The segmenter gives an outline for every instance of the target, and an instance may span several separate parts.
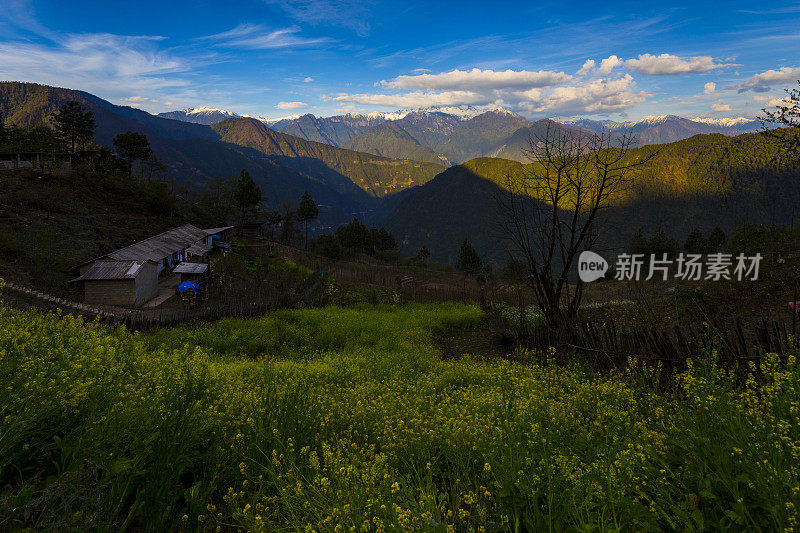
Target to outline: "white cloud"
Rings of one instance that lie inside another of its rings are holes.
[[[539,115],[550,114],[597,114],[618,112],[640,105],[650,94],[636,90],[634,79],[630,74],[616,78],[601,78],[578,82],[571,85],[552,88],[548,87],[534,87],[518,89],[506,88],[500,89],[461,91],[415,91],[402,94],[341,94],[334,96],[323,96],[324,101],[345,102],[366,105],[400,108],[421,108],[434,106],[485,105],[503,106]]]
[[[285,110],[303,109],[310,107],[306,103],[298,101],[292,102],[280,102],[274,106],[278,109]]]
[[[130,96],[132,97],[122,98],[121,101],[131,103],[140,103],[151,102],[155,102],[158,100],[153,100],[146,97],[136,96]]]
[[[357,34],[363,36],[368,34],[370,30],[369,18],[371,1],[357,0],[265,0],[269,3],[277,5],[284,9],[292,18],[301,22],[311,24],[325,24],[346,27],[355,30]]]
[[[712,111],[717,112],[724,112],[731,111],[731,107],[730,105],[723,102],[723,101],[719,100],[711,106]]]
[[[262,25],[243,23],[230,30],[216,34],[199,38],[198,40],[207,41],[223,47],[249,50],[268,49],[301,48],[310,47],[331,42],[329,38],[305,38],[298,35],[300,28],[296,27],[277,29],[269,29]]]
[[[166,88],[187,87],[188,82],[175,74],[187,72],[195,65],[192,61],[172,55],[157,48],[156,44],[162,38],[149,36],[127,36],[108,34],[69,34],[60,38],[53,44],[41,44],[26,42],[0,42],[0,79],[21,80],[34,80],[40,83],[79,89],[85,89],[119,99],[127,97],[131,94],[153,93]]]
[[[314,81],[314,78],[309,76],[309,77],[304,78],[303,81],[305,83],[310,83]]]
[[[619,57],[615,55],[612,55],[607,58],[602,60],[598,69],[599,74],[607,75],[610,74],[613,69],[618,66],[622,64],[622,62]]]
[[[576,73],[576,75],[583,76],[589,74],[594,67],[595,69],[596,63],[593,59],[587,59],[583,65]]]
[[[716,83],[712,82],[707,82],[704,86],[703,94],[707,94],[706,95],[714,93],[716,89]]]
[[[706,72],[715,69],[728,67],[737,65],[730,63],[722,63],[709,56],[680,57],[667,53],[659,55],[643,54],[639,55],[637,59],[629,59],[625,61],[625,65],[629,70],[648,75],[675,75]]]
[[[536,114],[560,114],[565,115],[588,114],[599,114],[617,112],[632,108],[644,102],[649,95],[645,92],[636,92],[635,87],[635,80],[627,73],[624,77],[613,79],[598,79],[572,86],[562,87],[557,87],[547,94],[539,94],[529,91],[523,94],[525,100],[520,103],[520,107]]]
[[[794,103],[787,97],[781,97],[759,96],[754,96],[754,101],[761,103],[766,107],[791,107]]]
[[[486,96],[470,91],[450,91],[435,93],[417,91],[409,93],[396,95],[376,94],[341,94],[331,97],[323,95],[322,100],[337,102],[349,102],[358,104],[400,108],[416,108],[434,106],[472,104],[481,104],[486,102]]]
[[[439,90],[476,90],[541,87],[552,86],[570,81],[573,77],[562,72],[544,71],[519,71],[507,70],[503,71],[483,70],[476,68],[469,71],[456,69],[450,72],[435,74],[402,75],[390,81],[383,81],[379,83],[385,87],[396,89]]]
[[[774,70],[768,70],[753,76],[741,84],[730,86],[734,88],[738,88],[740,93],[752,90],[755,92],[764,92],[768,91],[770,86],[781,84],[786,84],[796,82],[800,77],[800,67],[781,67],[780,69]]]

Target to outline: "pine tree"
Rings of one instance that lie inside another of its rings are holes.
[[[308,250],[308,228],[309,222],[318,218],[319,210],[308,191],[305,191],[301,198],[300,204],[297,213],[297,217],[298,221],[305,224],[305,249]]]
[[[93,113],[80,104],[76,101],[70,101],[60,106],[59,111],[52,115],[52,121],[55,128],[70,147],[72,153],[75,153],[77,143],[84,145],[94,138],[94,132],[96,125]]]
[[[262,195],[261,188],[257,186],[248,172],[242,168],[234,193],[234,205],[240,209],[242,222],[246,217],[248,212],[257,206],[262,202]]]
[[[468,239],[465,239],[461,247],[457,264],[457,269],[468,276],[475,275],[480,270],[482,263],[479,255]]]
[[[708,242],[704,237],[701,230],[698,228],[694,228],[690,233],[684,245],[684,251],[693,254],[703,254],[708,253]]]
[[[721,250],[727,242],[727,238],[723,230],[717,225],[712,231],[708,239],[708,244],[709,252],[717,252]]]
[[[113,142],[115,151],[119,157],[126,161],[128,170],[128,174],[129,180],[132,176],[132,165],[135,160],[146,160],[152,153],[148,139],[145,135],[129,131],[128,132],[119,134],[114,137]]]

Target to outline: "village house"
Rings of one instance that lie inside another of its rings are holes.
[[[97,258],[78,267],[79,276],[70,282],[79,284],[83,292],[84,301],[88,303],[126,307],[139,307],[157,295],[159,290],[159,275],[173,273],[184,260],[192,264],[203,264],[208,262],[214,243],[219,241],[221,236],[226,236],[231,227],[214,228],[205,230],[186,224]],[[189,269],[206,271],[206,268],[186,267]]]

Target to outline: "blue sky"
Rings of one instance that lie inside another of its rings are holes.
[[[775,104],[800,76],[800,3],[694,1],[667,6],[636,2],[444,2],[323,0],[161,1],[117,2],[0,0],[0,79],[43,83],[85,90],[118,104],[133,105],[154,113],[187,107],[207,106],[270,118],[310,112],[320,117],[351,112],[384,111],[440,105],[501,106],[530,117],[586,117],[632,120],[647,115],[676,114],[689,117],[753,117],[763,107]]]

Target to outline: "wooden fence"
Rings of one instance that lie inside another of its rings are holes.
[[[322,281],[324,273],[320,269],[305,281],[298,295],[293,295],[288,292],[278,293],[278,297],[252,302],[243,299],[236,303],[202,306],[192,309],[125,309],[106,306],[97,306],[73,302],[8,283],[3,299],[18,307],[34,306],[39,308],[56,310],[82,317],[87,321],[94,321],[109,325],[125,325],[129,330],[140,331],[160,327],[171,327],[187,322],[211,321],[227,317],[244,318],[259,316],[270,310],[287,309],[312,305],[312,294]]]
[[[775,319],[735,317],[730,319],[713,321],[700,325],[677,325],[670,328],[644,328],[617,324],[612,321],[601,323],[587,322],[561,328],[557,330],[541,325],[514,331],[505,324],[494,323],[495,331],[504,336],[521,342],[529,348],[542,349],[553,347],[561,354],[579,354],[583,360],[592,362],[596,367],[625,367],[629,357],[645,362],[660,363],[666,367],[684,369],[687,359],[696,359],[710,349],[716,349],[720,363],[746,366],[749,361],[757,361],[766,353],[788,354],[792,348],[793,328],[791,321]]]

